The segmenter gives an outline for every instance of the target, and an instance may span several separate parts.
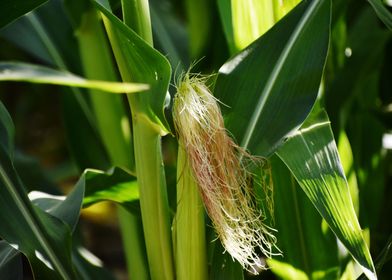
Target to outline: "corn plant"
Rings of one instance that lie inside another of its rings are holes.
[[[383,59],[390,49],[392,17],[386,5],[377,0],[357,6],[349,0],[276,0],[254,1],[224,0],[213,1],[81,0],[3,0],[0,6],[0,33],[4,51],[0,51],[0,78],[5,104],[9,98],[5,91],[19,89],[15,82],[28,82],[32,85],[23,85],[21,96],[33,100],[34,90],[54,91],[61,104],[66,141],[72,156],[66,178],[73,183],[72,188],[64,193],[51,180],[32,180],[48,172],[38,166],[33,170],[21,165],[20,152],[14,144],[14,134],[24,136],[4,105],[0,102],[0,279],[24,279],[30,275],[37,279],[110,279],[121,278],[89,253],[80,235],[84,211],[105,201],[116,205],[116,212],[109,212],[113,220],[117,215],[128,279],[347,279],[388,277],[387,263],[390,258],[390,225],[380,229],[389,160],[380,144],[390,112],[382,109],[392,100],[384,92],[391,86],[385,75],[392,71]],[[372,133],[368,144],[362,140],[367,130]],[[379,83],[385,85],[386,90],[378,89]],[[22,119],[28,128],[29,119]]]

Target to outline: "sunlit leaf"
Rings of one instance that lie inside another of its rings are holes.
[[[120,204],[128,210],[133,211],[137,208],[135,203],[139,198],[139,191],[137,182],[135,177],[134,177],[127,172],[119,168],[114,168],[107,172],[103,172],[98,170],[86,170],[80,180],[84,181],[86,185],[86,193],[83,202],[83,207],[87,207],[95,203],[102,201],[111,201]]]
[[[307,280],[309,279],[305,272],[302,271],[296,268],[292,265],[288,263],[286,263],[282,262],[272,259],[267,261],[271,269],[280,279],[287,280],[295,279],[298,280]]]
[[[43,66],[17,62],[0,62],[0,81],[19,81],[26,82],[50,84],[70,86],[86,88],[97,89],[113,93],[127,93],[144,91],[148,89],[148,85],[115,82],[88,80],[75,75],[68,72],[51,69]]]
[[[361,265],[362,269],[369,279],[377,279],[374,267],[369,250],[362,235],[361,229],[356,216],[343,169],[341,165],[336,145],[333,136],[328,118],[323,111],[321,114],[313,116],[308,121],[301,129],[292,135],[289,139],[277,152],[279,156],[285,163],[292,173],[305,193],[339,239],[351,254],[356,261]]]

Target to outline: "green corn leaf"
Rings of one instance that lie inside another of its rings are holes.
[[[81,73],[80,59],[76,37],[64,11],[62,1],[51,1],[40,7],[33,12],[19,19],[0,31],[1,36],[24,51],[30,54],[40,61],[42,61],[59,69],[65,70],[75,73]],[[99,129],[96,123],[94,113],[90,107],[88,101],[88,97],[82,89],[73,87],[65,87],[60,89],[67,92],[65,94],[61,94],[64,123],[67,132],[70,149],[74,159],[81,171],[87,168],[95,168],[104,169],[109,167],[108,158],[102,142],[99,136]],[[116,98],[120,98],[121,96],[98,94],[98,99]],[[101,79],[110,80],[110,79],[98,77],[92,77],[96,79]],[[49,22],[52,24],[43,24]],[[67,112],[73,112],[69,115]]]
[[[114,82],[92,80],[88,80],[68,72],[56,70],[47,67],[25,63],[15,62],[0,62],[0,81],[18,81],[36,83],[40,83],[60,85],[96,89],[113,93],[127,93],[144,91],[148,89],[148,86],[143,84],[138,84]]]
[[[265,33],[268,29],[272,27],[275,22],[273,10],[273,1],[266,1],[252,0],[248,1],[236,0],[231,0],[231,4],[232,20],[234,39],[234,43],[237,49],[240,50],[246,47],[258,37]]]
[[[4,0],[0,1],[0,28],[1,28],[20,17],[21,16],[29,12],[47,1],[48,0],[32,0],[28,1],[22,0]]]
[[[382,2],[381,0],[368,0],[368,1],[373,8],[376,13],[381,21],[391,30],[392,30],[392,14],[385,6]]]
[[[74,228],[78,220],[83,194],[85,187],[85,180],[79,180],[74,189],[68,196],[57,196],[37,191],[33,191],[29,193],[29,198],[37,207],[61,220]],[[92,257],[92,253],[87,251],[87,249],[82,247],[83,246],[73,244],[72,253],[72,260],[78,279],[84,279],[88,280],[93,279],[114,279],[109,272],[102,267],[102,264],[97,266],[97,259]]]
[[[307,275],[301,270],[296,268],[292,265],[288,263],[281,262],[274,259],[271,259],[267,261],[271,269],[280,279],[285,280],[289,280],[293,279],[300,280],[307,280],[309,279]]]
[[[114,168],[106,172],[95,170],[86,170],[82,176],[81,180],[85,181],[86,187],[86,193],[83,202],[83,207],[87,207],[101,201],[111,201],[120,204],[129,211],[133,212],[138,208],[135,202],[137,202],[139,198],[139,191],[136,178],[131,175],[127,172],[119,168]]]
[[[10,133],[13,123],[4,123],[8,114],[2,104],[0,110],[1,121],[0,126],[1,143],[0,148],[0,220],[2,221],[0,225],[0,236],[14,248],[24,253],[28,258],[33,268],[36,278],[41,279],[74,279],[74,272],[71,260],[71,227],[65,223],[51,215],[43,211],[31,203],[27,195],[23,184],[14,168],[12,161],[12,151],[9,147],[9,141],[14,137]]]
[[[309,113],[315,101],[317,95],[328,47],[330,18],[330,0],[320,0],[318,1],[305,1],[300,4],[266,33],[252,44],[222,66],[217,77],[214,93],[226,106],[222,108],[225,116],[226,126],[240,145],[254,153],[264,156],[272,154],[289,132],[299,127]]]
[[[161,134],[165,134],[170,131],[163,112],[168,88],[171,75],[171,68],[167,59],[161,54],[153,48],[113,14],[110,10],[108,4],[103,0],[100,1],[96,0],[95,4],[98,10],[102,12],[103,17],[116,59],[119,68],[124,80],[128,81],[132,78],[132,82],[145,83],[150,85],[150,90],[145,93],[134,96],[130,96],[135,100],[130,103],[134,105],[134,113],[141,113],[146,115],[151,123],[156,125]]]
[[[0,279],[5,280],[23,280],[23,274],[22,257],[19,251],[16,250],[12,247],[5,241],[0,241]]]
[[[316,278],[315,274],[330,275],[329,279],[337,279],[339,267],[338,254],[338,249],[335,236],[333,234],[323,222],[321,217],[311,203],[299,186],[284,163],[276,156],[272,156],[271,161],[273,184],[275,228],[277,232],[278,247],[282,250],[282,257],[275,257],[271,263],[268,259],[268,263],[272,271],[284,279],[328,279],[320,277]]]
[[[71,227],[75,227],[78,219],[81,205],[83,199],[83,207],[88,207],[96,203],[103,201],[111,201],[117,203],[122,206],[128,211],[133,213],[140,214],[138,202],[138,188],[134,177],[127,172],[119,168],[113,168],[107,172],[97,170],[86,170],[76,184],[72,192],[66,196],[56,196],[41,192],[33,191],[29,193],[29,198],[37,207],[68,224]],[[98,267],[86,259],[86,249],[80,246],[74,246],[72,253],[73,262],[79,276],[83,279],[113,279],[109,272],[98,266]]]
[[[99,170],[89,169],[85,170],[72,191],[68,196],[60,196],[50,195],[46,193],[35,191],[29,193],[30,200],[36,205],[43,210],[60,219],[74,228],[78,219],[79,212],[71,211],[79,207],[79,210],[83,200],[83,208],[88,207],[96,203],[104,201],[110,201],[121,205],[129,211],[136,212],[138,207],[137,202],[139,198],[139,192],[136,178],[121,168],[115,167],[106,172]]]
[[[347,181],[342,168],[328,118],[324,112],[309,119],[308,123],[290,137],[288,141],[279,149],[277,153],[290,170],[308,197],[332,230],[362,268],[363,271],[369,279],[377,279],[374,267],[369,250],[362,235],[360,226],[354,210],[348,187]]]

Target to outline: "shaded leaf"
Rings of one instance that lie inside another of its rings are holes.
[[[392,15],[391,13],[386,7],[381,0],[369,0],[368,1],[373,8],[376,13],[382,22],[391,30],[392,30]]]
[[[226,106],[222,107],[225,116],[226,126],[241,146],[258,155],[267,156],[273,153],[281,144],[286,136],[301,125],[309,113],[316,99],[327,52],[329,37],[330,13],[330,0],[322,0],[318,1],[304,1],[295,8],[264,35],[222,66],[216,81],[214,93]]]
[[[1,135],[6,136],[1,138],[0,153],[0,219],[2,222],[0,225],[0,236],[8,243],[25,254],[34,268],[34,273],[37,278],[50,279],[57,279],[61,278],[70,279],[74,278],[73,266],[72,266],[70,253],[71,241],[71,232],[68,226],[56,218],[44,212],[40,209],[32,204],[28,198],[23,184],[13,166],[10,153],[13,151],[6,149],[8,141],[14,137],[8,133],[7,128],[13,125],[1,123],[0,127]],[[1,116],[5,116],[4,107],[0,106]],[[2,117],[1,121],[5,121]]]
[[[13,21],[19,17],[29,12],[47,1],[48,0],[31,0],[27,1],[23,0],[3,0],[1,1],[0,2],[0,28],[1,28],[6,25]]]
[[[19,251],[16,250],[4,241],[0,241],[0,279],[5,280],[23,280],[23,272],[22,257]]]
[[[73,29],[64,11],[63,0],[51,0],[38,8],[32,12],[27,14],[0,31],[1,36],[15,45],[19,48],[37,58],[41,61],[63,70],[69,69],[72,73],[81,74],[81,66],[78,46]]]
[[[81,69],[78,44],[74,31],[68,21],[63,9],[63,2],[59,0],[54,0],[47,3],[35,11],[21,18],[1,31],[1,35],[9,41],[41,61],[54,66],[59,69],[67,69],[74,73],[82,73]],[[72,155],[80,170],[87,168],[95,168],[104,169],[109,167],[106,151],[104,149],[102,141],[99,137],[98,130],[93,112],[89,105],[88,97],[80,88],[61,88],[67,93],[61,95],[64,120],[69,145]],[[49,22],[52,24],[43,24]]]
[[[84,247],[79,246],[74,248],[72,256],[76,268],[80,279],[87,280],[115,280],[115,278],[108,270],[104,268],[102,262],[95,256]]]
[[[144,91],[148,89],[148,85],[115,82],[91,80],[87,80],[81,77],[75,75],[68,72],[51,69],[43,66],[17,62],[0,62],[0,81],[16,81],[51,84],[70,86],[102,90],[103,91],[114,93],[127,93]]]
[[[328,118],[323,111],[321,114],[313,116],[308,121],[299,131],[293,134],[285,144],[277,152],[279,156],[285,163],[292,173],[305,193],[339,239],[351,254],[356,261],[360,264],[362,269],[369,279],[377,279],[369,250],[362,235],[361,229],[356,216],[343,169],[341,165],[336,145],[333,136]]]
[[[243,280],[244,278],[242,266],[236,261],[226,252],[225,253],[223,247],[218,239],[214,243],[213,255],[212,260],[212,265],[209,279],[214,280]]]

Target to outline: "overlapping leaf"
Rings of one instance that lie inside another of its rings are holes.
[[[22,257],[20,252],[11,247],[8,243],[4,241],[0,241],[0,279],[7,280],[23,280]]]
[[[327,52],[329,37],[330,13],[330,0],[316,0],[312,1],[304,1],[295,8],[285,17],[261,37],[221,67],[216,83],[214,93],[226,106],[222,106],[225,115],[226,126],[240,145],[259,155],[267,156],[273,153],[290,131],[299,127],[309,113],[316,99]]]
[[[12,123],[4,123],[4,121],[10,121],[8,114],[1,104],[0,109],[1,120],[0,125],[1,144],[0,147],[0,219],[2,222],[0,225],[0,236],[15,248],[25,254],[34,268],[34,273],[37,278],[50,279],[74,279],[74,272],[70,254],[71,244],[71,228],[60,220],[44,212],[39,208],[32,204],[28,198],[22,183],[12,164],[12,149],[10,149],[10,143],[14,135],[8,133],[11,131]]]
[[[124,80],[129,82],[131,76],[132,82],[145,83],[150,85],[150,90],[145,93],[131,96],[136,101],[131,103],[138,107],[134,109],[147,115],[152,123],[159,125],[160,134],[164,134],[170,131],[163,112],[168,88],[171,75],[171,68],[169,63],[165,57],[153,48],[141,38],[137,34],[111,13],[107,1],[103,0],[100,1],[96,0],[95,5],[102,13],[107,26],[108,33],[119,68]]]

